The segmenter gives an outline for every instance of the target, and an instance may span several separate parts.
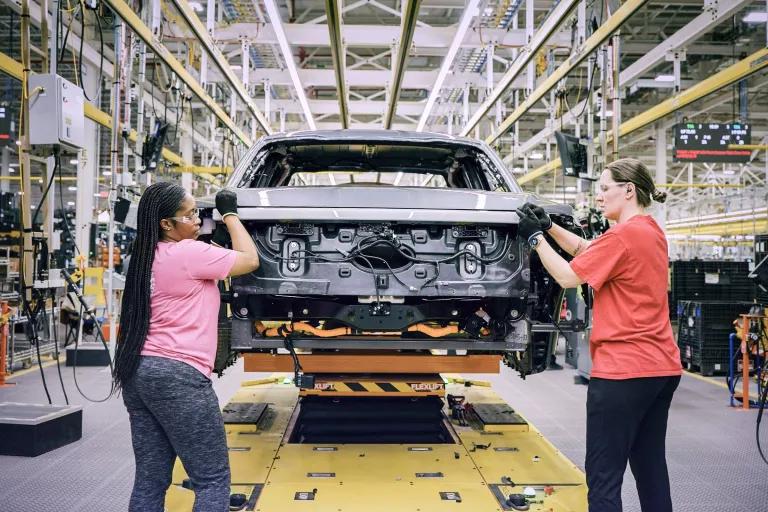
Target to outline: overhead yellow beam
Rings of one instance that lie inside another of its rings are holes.
[[[529,110],[585,59],[606,40],[630,17],[648,1],[646,0],[627,0],[588,39],[584,42],[583,46],[577,49],[572,56],[565,61],[546,78],[501,124],[494,132],[485,139],[485,143],[492,144],[503,135]]]
[[[219,120],[247,146],[251,146],[252,142],[248,136],[238,127],[230,117],[207,93],[200,84],[171,53],[166,46],[156,39],[150,28],[146,26],[129,5],[122,0],[105,0],[106,4],[110,6],[115,12],[151,50],[159,58],[176,74]]]
[[[621,124],[619,128],[619,136],[625,136],[687,106],[696,101],[768,67],[768,48],[764,48],[742,60],[653,107]],[[560,158],[556,158],[550,162],[528,173],[517,180],[519,184],[527,183],[561,166]],[[612,138],[609,133],[609,142]],[[744,149],[744,145],[738,147]]]
[[[228,166],[226,167],[215,166],[211,167],[197,166],[184,166],[184,172],[196,174],[232,174],[233,168]]]
[[[768,219],[763,218],[759,220],[754,220],[732,221],[719,224],[674,228],[669,228],[665,229],[667,234],[685,235],[717,235],[721,236],[740,235],[749,235],[765,233],[768,229]]]
[[[764,144],[753,145],[749,145],[729,144],[727,149],[734,150],[746,150],[753,151],[757,150],[759,151],[764,150],[768,150],[768,145]]]
[[[676,183],[674,184],[654,184],[658,188],[744,188],[744,185],[740,184],[728,184],[706,183],[695,183],[691,184],[685,183]]]

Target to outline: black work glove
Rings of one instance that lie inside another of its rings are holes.
[[[539,206],[529,202],[528,202],[523,205],[522,210],[531,210],[536,217],[539,221],[543,230],[547,231],[552,228],[553,222],[550,217],[543,208]]]
[[[237,215],[237,196],[234,191],[227,189],[222,189],[216,194],[215,201],[217,209],[222,216],[222,219],[229,215]]]
[[[530,243],[530,240],[539,235],[543,235],[543,229],[539,220],[532,210],[523,208],[524,209],[517,209],[516,211],[520,218],[518,226],[518,236],[521,237]]]

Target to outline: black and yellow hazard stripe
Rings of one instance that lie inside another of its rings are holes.
[[[389,380],[385,381],[373,380],[316,380],[314,389],[304,389],[300,392],[305,395],[310,394],[316,395],[320,394],[367,395],[385,395],[394,394],[402,396],[411,395],[443,395],[445,391],[445,383],[441,380],[416,380],[412,381],[404,380]]]

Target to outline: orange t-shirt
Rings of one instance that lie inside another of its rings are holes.
[[[681,375],[682,370],[679,350],[674,338],[669,318],[667,289],[668,275],[668,250],[664,233],[651,216],[637,215],[624,223],[616,225],[594,241],[584,252],[573,259],[570,264],[574,272],[594,289],[593,329],[590,340],[590,348],[593,364],[591,376],[610,380]]]

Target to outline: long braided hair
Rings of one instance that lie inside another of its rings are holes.
[[[160,220],[174,216],[186,195],[185,189],[178,185],[166,182],[160,182],[147,187],[140,200],[137,215],[137,235],[133,243],[122,302],[120,321],[115,358],[114,381],[116,391],[121,389],[134,375],[138,366],[140,353],[144,345],[149,326],[151,285],[151,273],[157,244],[160,239]]]

